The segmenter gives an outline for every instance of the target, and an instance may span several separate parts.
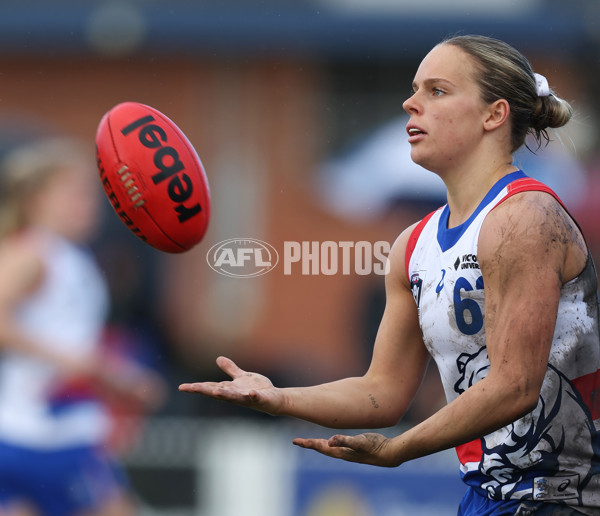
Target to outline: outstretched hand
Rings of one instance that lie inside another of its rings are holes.
[[[231,381],[186,383],[179,386],[179,391],[201,394],[212,398],[255,409],[275,415],[283,405],[283,396],[280,390],[273,386],[272,382],[266,377],[257,373],[247,372],[238,367],[232,360],[222,356],[217,358],[217,364],[219,368],[231,377]]]
[[[391,440],[378,433],[364,433],[355,436],[339,435],[335,435],[328,439],[309,439],[297,438],[293,440],[294,444],[300,447],[308,449],[312,449],[324,455],[335,458],[341,459],[346,461],[366,464],[385,467],[394,467],[398,466],[402,463],[395,455],[390,444]]]

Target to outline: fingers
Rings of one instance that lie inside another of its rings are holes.
[[[263,399],[260,393],[255,390],[249,390],[239,389],[231,386],[231,382],[199,382],[195,383],[186,383],[179,385],[179,391],[204,395],[218,400],[225,401],[245,406],[253,407],[257,407],[262,403]]]
[[[235,389],[229,388],[222,383],[212,382],[199,382],[195,383],[180,384],[179,391],[198,394],[199,394],[219,400],[231,402],[233,403],[244,404],[246,396]]]
[[[179,386],[179,391],[206,394],[213,393],[221,386],[222,382],[197,382],[193,383],[184,383]],[[246,372],[241,369],[230,359],[223,356],[219,356],[216,361],[218,367],[232,378],[234,379],[244,374]]]
[[[220,369],[234,379],[246,373],[246,372],[237,366],[232,360],[228,358],[223,356],[219,356],[216,361],[217,364]]]
[[[343,460],[351,462],[364,462],[356,451],[348,447],[342,446],[330,446],[330,440],[322,439],[305,439],[297,438],[293,440],[293,444],[306,449],[311,449],[329,457]]]
[[[221,370],[230,376],[232,380],[217,382],[206,382],[184,383],[179,386],[180,391],[199,394],[240,405],[261,410],[266,410],[273,388],[272,384],[266,377],[245,371],[238,367],[231,359],[221,356],[217,360],[217,364]]]
[[[307,449],[311,449],[329,457],[341,459],[351,462],[357,462],[367,464],[389,467],[400,465],[396,458],[386,453],[382,454],[383,445],[387,441],[382,435],[370,433],[354,436],[340,435],[335,435],[328,439],[307,439],[297,438],[293,440],[293,444]]]
[[[207,394],[213,391],[219,385],[215,382],[197,382],[195,383],[186,383],[179,385],[179,391],[185,392]]]
[[[361,446],[359,442],[356,442],[356,438],[351,436],[335,435],[327,440],[325,439],[309,439],[297,438],[293,440],[293,444],[306,448],[319,449],[319,451],[324,448],[339,448],[343,447],[360,450]]]
[[[297,438],[293,439],[293,444],[303,448],[315,450],[328,455],[340,456],[339,452],[336,449],[344,448],[355,449],[352,441],[352,437],[348,436],[334,436],[329,439],[311,439]]]
[[[355,437],[343,435],[333,435],[328,441],[328,445],[332,447],[346,447],[358,450],[361,450],[360,442],[357,442],[357,439]]]
[[[335,450],[332,450],[332,448],[329,444],[328,440],[324,439],[312,439],[296,438],[292,441],[294,445],[307,449],[311,449],[330,456],[334,456]]]

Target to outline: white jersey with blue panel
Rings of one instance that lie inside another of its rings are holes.
[[[562,287],[550,358],[537,407],[519,420],[482,438],[458,447],[461,475],[465,483],[489,499],[498,501],[521,500],[557,503],[573,507],[585,514],[600,514],[600,364],[599,309],[596,272],[590,256],[583,272]],[[523,191],[544,191],[558,198],[549,188],[518,171],[506,176],[495,184],[466,223],[453,228],[447,228],[449,209],[447,205],[430,214],[413,232],[407,248],[407,271],[419,313],[419,319],[425,344],[438,366],[448,402],[452,401],[468,388],[486,376],[490,367],[486,344],[484,319],[485,287],[477,256],[479,232],[486,215],[506,198]]]
[[[49,364],[22,354],[5,351],[0,358],[0,442],[39,449],[53,450],[62,448],[97,444],[103,441],[110,427],[110,420],[105,410],[87,386],[63,384],[63,378],[55,368]],[[104,280],[93,258],[87,251],[56,235],[36,229],[35,239],[41,241],[44,275],[42,283],[33,294],[18,306],[16,318],[21,330],[39,344],[72,357],[85,356],[98,350],[108,311],[108,291]]]

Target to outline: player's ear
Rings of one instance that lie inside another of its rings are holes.
[[[487,105],[486,112],[486,117],[484,120],[484,130],[489,131],[496,129],[506,122],[510,114],[510,105],[506,99],[499,99]]]

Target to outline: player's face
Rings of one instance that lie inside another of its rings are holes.
[[[39,224],[47,226],[74,241],[82,242],[91,237],[98,224],[100,191],[97,184],[96,177],[90,168],[72,164],[55,173],[37,196],[37,204],[35,216]]]
[[[484,133],[482,125],[486,117],[485,112],[486,105],[481,99],[479,88],[474,78],[475,66],[471,57],[461,49],[453,45],[443,44],[434,48],[423,60],[418,69],[413,82],[413,95],[402,105],[411,117],[407,126],[408,138],[411,145],[411,158],[418,164],[443,176],[448,171],[465,165],[476,150]]]

